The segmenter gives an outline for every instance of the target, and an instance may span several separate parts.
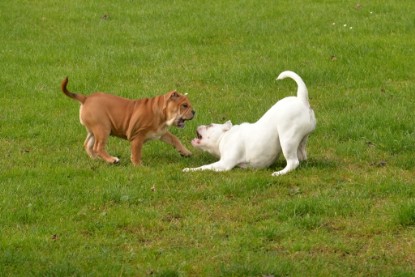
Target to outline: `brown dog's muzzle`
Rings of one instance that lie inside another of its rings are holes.
[[[188,110],[187,110],[181,115],[176,123],[176,126],[180,128],[183,128],[185,125],[185,121],[193,119],[194,115],[195,115],[195,111],[189,108]]]
[[[194,117],[195,113],[191,105],[187,100],[186,102],[181,105],[181,117],[186,120],[190,120]]]
[[[194,116],[196,112],[193,110],[191,112],[191,118],[188,118],[190,119],[188,120],[193,119]]]
[[[194,115],[195,115],[195,111],[193,109],[189,109],[189,111],[184,114],[186,115],[182,116],[187,120],[189,120],[193,119]]]

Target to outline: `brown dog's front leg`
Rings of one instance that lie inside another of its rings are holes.
[[[182,144],[178,138],[169,132],[166,132],[160,139],[165,142],[175,147],[178,152],[183,156],[191,156],[192,153],[184,146]]]
[[[144,141],[141,137],[138,137],[131,141],[131,160],[134,165],[137,166],[141,164],[142,148]]]

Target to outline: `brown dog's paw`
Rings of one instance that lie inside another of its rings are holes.
[[[193,154],[188,150],[183,150],[179,152],[181,156],[185,157],[189,157]]]
[[[131,160],[131,161],[133,165],[133,166],[138,167],[142,165],[141,159],[140,161]]]

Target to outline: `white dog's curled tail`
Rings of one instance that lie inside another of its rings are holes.
[[[309,105],[308,91],[304,82],[300,76],[294,72],[292,71],[284,71],[277,76],[277,80],[281,80],[286,78],[288,77],[292,79],[296,82],[298,87],[297,90],[297,97],[303,101],[308,107]]]

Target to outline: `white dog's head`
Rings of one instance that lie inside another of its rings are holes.
[[[214,123],[207,125],[202,125],[198,127],[196,133],[197,137],[193,139],[191,143],[194,147],[210,153],[214,155],[219,156],[219,143],[223,135],[233,127],[231,121],[228,121],[223,124],[214,124]]]

